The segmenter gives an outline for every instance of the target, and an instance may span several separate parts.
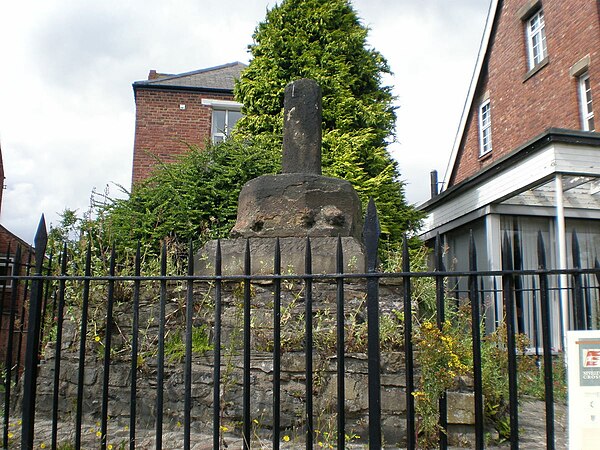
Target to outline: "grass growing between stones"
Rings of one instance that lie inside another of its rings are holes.
[[[165,341],[165,357],[172,363],[177,363],[182,361],[185,356],[186,349],[185,342],[184,330],[171,330],[169,336]],[[192,328],[192,353],[196,355],[202,355],[213,348],[205,325],[197,326]]]

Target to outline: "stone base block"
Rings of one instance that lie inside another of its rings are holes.
[[[312,257],[312,273],[317,274],[336,273],[337,237],[314,237],[310,238]],[[280,238],[281,258],[281,274],[305,274],[305,268],[306,238],[288,237]],[[276,238],[249,238],[251,258],[251,275],[273,275]],[[245,258],[246,238],[221,240],[222,264],[222,275],[243,275]],[[365,273],[365,260],[363,246],[358,240],[352,237],[342,237],[344,268],[344,273]],[[217,240],[208,242],[197,254],[195,260],[195,275],[214,275]]]
[[[231,233],[232,238],[261,237],[285,237],[316,236],[326,237],[349,236],[360,239],[362,231],[361,205],[359,197],[350,183],[344,180],[312,174],[293,173],[274,175],[264,175],[249,181],[243,187],[239,197],[237,221]]]

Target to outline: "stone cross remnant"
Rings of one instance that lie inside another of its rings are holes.
[[[282,173],[303,173],[321,175],[321,125],[322,119],[321,90],[318,84],[312,79],[301,79],[290,83],[286,87],[284,93],[284,127],[282,161]]]
[[[269,274],[273,271],[275,245],[279,242],[281,249],[281,266],[292,273],[302,273],[305,269],[305,258],[306,236],[311,238],[313,261],[312,273],[335,273],[337,265],[336,254],[338,238],[342,239],[346,270],[361,272],[365,270],[363,247],[361,243],[362,220],[360,199],[351,184],[345,180],[323,176],[321,169],[321,89],[314,80],[301,79],[286,85],[284,103],[284,130],[282,156],[282,173],[257,177],[246,183],[242,189],[239,197],[237,221],[230,234],[232,239],[221,241],[223,274],[240,274],[244,272],[245,250],[248,237],[252,256],[251,274]],[[197,273],[208,274],[211,270],[206,261],[213,261],[199,256]],[[216,255],[217,241],[209,241],[200,253],[206,255]]]
[[[359,240],[361,230],[360,201],[351,184],[344,180],[321,175],[321,89],[313,79],[301,79],[290,83],[285,87],[284,110],[284,131],[282,155],[282,173],[277,175],[265,175],[249,181],[242,189],[239,199],[237,222],[231,233],[231,237],[354,237]]]

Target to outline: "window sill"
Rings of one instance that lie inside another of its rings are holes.
[[[546,66],[547,66],[549,62],[549,58],[547,57],[546,57],[539,63],[527,72],[527,73],[524,78],[523,82],[525,82],[536,74]]]
[[[489,151],[483,154],[480,154],[478,158],[479,161],[483,161],[491,157],[493,150],[489,150]]]

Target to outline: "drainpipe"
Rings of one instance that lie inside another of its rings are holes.
[[[431,198],[432,198],[436,197],[439,193],[438,182],[438,174],[437,170],[434,170],[430,172],[430,182]]]
[[[567,269],[566,233],[563,196],[563,189],[562,174],[557,173],[555,179],[556,205],[557,255],[558,254],[559,269],[563,270]],[[562,342],[563,352],[566,348],[566,334],[569,328],[568,285],[568,278],[567,274],[561,274],[559,278],[559,293],[561,308],[561,322]]]

